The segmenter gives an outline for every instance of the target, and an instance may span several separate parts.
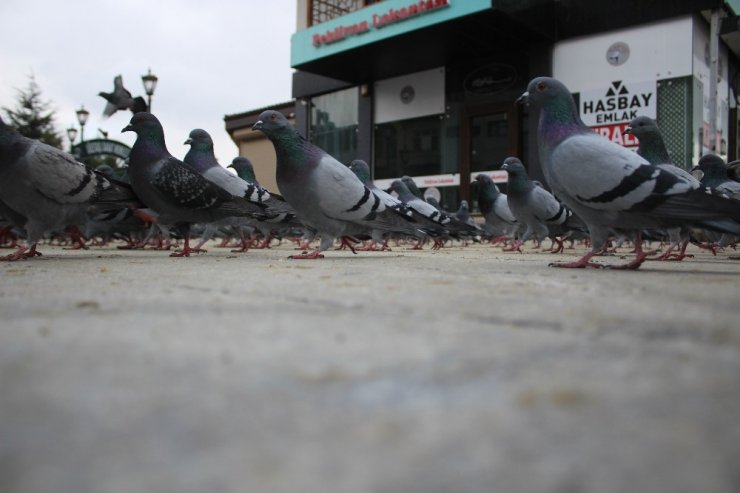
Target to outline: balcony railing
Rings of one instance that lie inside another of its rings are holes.
[[[322,23],[358,10],[368,5],[380,2],[381,0],[309,0],[309,27],[315,25]]]

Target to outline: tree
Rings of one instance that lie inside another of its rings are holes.
[[[51,108],[51,102],[42,100],[41,91],[33,75],[29,75],[29,84],[25,90],[17,89],[17,109],[3,108],[8,120],[7,124],[26,137],[40,140],[45,143],[62,149],[62,137],[55,127],[54,122],[55,111]]]

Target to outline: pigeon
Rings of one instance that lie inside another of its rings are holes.
[[[134,98],[128,90],[124,88],[121,75],[114,77],[114,89],[112,93],[100,92],[98,95],[104,98],[107,102],[102,115],[107,118],[111,116],[119,110],[129,109],[134,113],[146,111],[147,107],[146,103],[142,97],[138,97]]]
[[[507,195],[500,192],[498,188],[489,175],[484,173],[479,173],[474,180],[477,185],[477,196],[478,206],[484,218],[484,230],[493,237],[493,242],[496,243],[513,235],[517,227],[516,219],[509,208]]]
[[[422,200],[426,200],[426,199],[414,180],[409,175],[404,175],[401,179],[406,186],[413,195]]]
[[[433,249],[440,249],[447,235],[458,239],[462,236],[476,236],[479,232],[476,228],[462,222],[435,207],[427,201],[413,194],[409,189],[406,182],[402,179],[398,179],[391,183],[390,190],[395,192],[400,200],[409,208],[424,218],[425,222],[420,225],[419,229],[434,238],[434,244]],[[413,248],[418,249],[422,246],[419,243]]]
[[[252,128],[263,132],[274,145],[277,159],[276,175],[278,188],[285,199],[295,210],[300,220],[309,227],[316,229],[321,237],[320,247],[308,254],[290,257],[313,259],[324,257],[321,253],[331,247],[335,238],[340,237],[343,244],[353,249],[351,243],[359,235],[363,236],[374,229],[381,229],[393,231],[413,231],[413,220],[391,208],[387,207],[349,168],[321,149],[303,138],[282,113],[272,110],[266,110],[259,115],[258,120]]]
[[[132,116],[129,124],[122,131],[134,131],[137,135],[129,156],[128,175],[133,189],[147,207],[151,208],[158,216],[150,221],[165,225],[175,225],[181,229],[185,242],[184,249],[174,252],[171,256],[186,257],[199,251],[189,246],[190,224],[199,222],[206,223],[232,216],[253,216],[261,214],[266,207],[235,196],[221,187],[206,179],[191,166],[172,156],[167,149],[162,125],[152,113],[140,112]]]
[[[255,185],[260,186],[258,181],[252,164],[250,160],[243,156],[238,156],[233,159],[231,164],[226,167],[234,169],[238,176],[242,179]]]
[[[183,160],[206,178],[235,196],[241,197],[250,202],[267,207],[261,214],[271,223],[288,223],[295,218],[295,211],[284,201],[273,197],[268,191],[257,184],[245,180],[229,172],[218,163],[214,154],[214,145],[211,136],[204,129],[193,129],[184,144],[192,146]],[[271,232],[275,225],[249,218],[227,218],[210,224],[206,228],[206,233],[202,236],[200,246],[208,240],[219,227],[246,225],[252,225],[258,227],[265,237],[264,248],[268,247],[271,239]],[[248,245],[242,238],[242,251],[246,251]]]
[[[612,229],[636,231],[636,258],[627,264],[613,268],[637,269],[648,256],[642,251],[639,230],[667,228],[691,224],[734,234],[740,231],[740,214],[737,208],[727,200],[707,194],[689,181],[649,163],[636,153],[594,132],[582,122],[571,94],[565,85],[553,78],[539,77],[532,80],[519,100],[528,102],[539,114],[536,141],[544,175],[554,194],[588,225],[592,249],[577,261],[550,265],[569,268],[604,267],[589,260],[604,250]]]
[[[701,183],[710,193],[718,195],[736,200],[740,200],[740,183],[730,178],[728,174],[728,168],[722,158],[715,154],[708,154],[701,157],[696,165],[692,170],[692,174],[698,175]]]
[[[350,163],[349,168],[372,193],[379,198],[386,207],[396,210],[397,212],[413,219],[415,223],[424,222],[424,218],[420,216],[398,199],[385,191],[377,187],[371,178],[369,165],[364,160],[356,159]],[[387,245],[387,237],[390,232],[383,230],[373,230],[371,234],[374,244],[367,249],[374,250],[378,249],[376,245],[381,244],[380,250],[385,250],[389,249]],[[412,236],[419,238],[424,234],[417,230]]]
[[[673,164],[666,147],[661,133],[656,121],[649,117],[642,115],[631,120],[624,133],[632,135],[638,139],[638,146],[637,153],[650,163],[691,183],[698,187],[700,183],[689,172]],[[670,240],[670,244],[666,251],[654,260],[682,260],[688,256],[685,252],[691,239],[688,228],[684,227],[670,228],[667,231]],[[676,248],[680,248],[678,254],[672,253]]]
[[[35,249],[45,233],[61,230],[68,226],[74,226],[77,232],[86,222],[86,212],[91,204],[107,204],[122,207],[136,203],[137,199],[130,187],[110,179],[77,161],[68,153],[38,141],[25,137],[10,127],[0,117],[0,215],[17,227],[26,231],[25,243],[14,253],[0,259],[9,261],[30,258],[41,254]]]
[[[525,229],[521,236],[508,250],[521,251],[522,244],[533,236],[538,242],[549,236],[555,237],[559,233],[566,233],[569,228],[582,228],[583,226],[573,217],[573,213],[562,204],[549,192],[529,179],[523,163],[517,157],[507,157],[500,169],[507,171],[508,175],[507,190],[507,199],[510,210],[516,219]],[[556,229],[557,225],[563,228]],[[548,228],[553,226],[553,231]]]

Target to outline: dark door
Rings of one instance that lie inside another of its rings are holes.
[[[499,169],[506,157],[519,155],[518,120],[516,108],[510,105],[492,106],[471,109],[464,118],[461,135],[462,142],[461,149],[462,153],[460,170],[461,174],[461,197],[471,202],[470,175],[482,171],[491,171]]]

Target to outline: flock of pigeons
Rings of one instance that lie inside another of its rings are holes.
[[[507,250],[520,251],[525,240],[551,238],[561,251],[564,238],[584,237],[590,241],[591,251],[573,262],[550,264],[559,267],[605,267],[591,259],[606,252],[612,239],[630,239],[635,245],[635,259],[612,268],[637,269],[650,255],[642,247],[643,236],[669,238],[672,246],[658,259],[681,259],[698,230],[712,242],[730,244],[740,233],[740,183],[728,177],[728,166],[716,155],[703,156],[693,175],[672,164],[654,120],[638,116],[627,129],[640,141],[637,153],[607,141],[582,123],[569,90],[556,79],[543,77],[532,80],[522,98],[539,114],[537,149],[551,194],[539,183],[529,180],[523,162],[512,156],[502,166],[508,173],[507,194],[501,193],[487,174],[476,176],[477,201],[485,222],[479,226],[470,217],[465,201],[456,214],[447,213],[431,200],[425,200],[410,177],[394,181],[386,192],[373,185],[367,163],[357,160],[346,166],[302,137],[281,112],[266,110],[252,128],[263,132],[274,145],[277,158],[276,179],[281,196],[261,188],[247,159],[239,156],[230,164],[236,175],[221,167],[215,158],[212,138],[202,129],[193,130],[186,142],[191,148],[181,161],[167,151],[162,125],[152,113],[136,112],[123,130],[136,133],[125,181],[75,161],[69,154],[18,134],[0,119],[0,222],[0,244],[11,230],[26,237],[16,251],[0,260],[18,260],[40,255],[36,245],[48,234],[66,230],[76,242],[83,242],[80,226],[85,228],[87,236],[113,232],[150,231],[133,246],[147,245],[152,236],[165,237],[174,230],[182,236],[185,245],[172,256],[190,256],[217,233],[227,231],[241,238],[242,251],[249,248],[251,232],[259,231],[267,245],[274,232],[302,233],[306,250],[316,235],[320,237],[319,247],[290,258],[317,259],[337,241],[354,252],[360,240],[369,240],[369,248],[387,248],[388,239],[402,237],[414,240],[417,248],[431,240],[436,249],[450,238],[476,240],[484,236],[508,243]],[[197,224],[201,242],[191,247],[190,234]]]

